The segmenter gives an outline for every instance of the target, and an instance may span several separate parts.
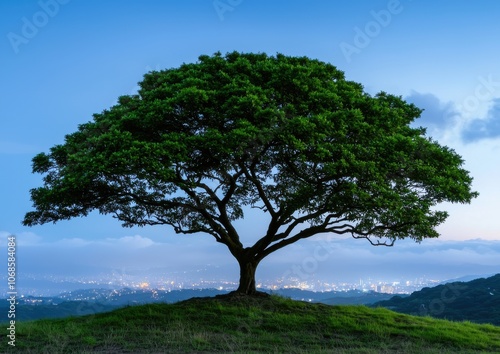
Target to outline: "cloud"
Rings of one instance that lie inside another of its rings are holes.
[[[421,115],[413,124],[413,126],[421,126],[427,128],[427,134],[447,144],[466,144],[479,142],[488,139],[494,139],[500,137],[500,98],[494,98],[487,102],[480,102],[481,106],[470,107],[466,104],[467,100],[459,104],[455,104],[452,102],[443,102],[436,95],[429,93],[420,93],[413,90],[410,95],[405,98],[405,100],[424,110]],[[490,107],[483,110],[481,107],[485,105]]]
[[[424,110],[422,113],[420,118],[416,120],[415,125],[426,127],[432,130],[440,130],[448,128],[453,122],[453,117],[456,117],[456,113],[451,102],[443,102],[436,96],[430,93],[420,93],[413,90],[410,95],[406,97],[406,101],[414,104],[419,108]]]
[[[42,238],[34,233],[32,232],[24,232],[16,234],[13,234],[7,231],[0,231],[0,246],[5,247],[8,241],[7,238],[12,235],[14,235],[16,239],[16,245],[21,247],[28,246],[35,246],[41,244]]]
[[[138,235],[133,236],[126,236],[119,238],[107,238],[103,240],[87,240],[79,238],[70,238],[62,239],[51,244],[51,247],[66,247],[70,248],[85,247],[111,247],[123,249],[134,249],[143,248],[151,246],[155,244],[155,242],[149,238]]]
[[[105,244],[111,245],[116,244],[129,248],[143,248],[151,246],[155,244],[155,242],[148,238],[140,236],[141,235],[137,235],[133,236],[126,236],[118,239],[108,238],[106,239]]]
[[[67,248],[78,248],[87,247],[91,248],[98,247],[103,247],[119,249],[133,249],[146,248],[155,245],[155,242],[149,238],[140,235],[126,236],[119,238],[107,238],[103,240],[88,240],[80,238],[67,238],[52,242],[43,242],[42,236],[39,236],[32,232],[23,232],[15,235],[16,239],[16,244],[21,247],[31,247],[35,246],[40,247]],[[7,237],[13,234],[6,231],[0,231],[0,246],[5,246],[7,243]]]
[[[290,278],[301,276],[301,280],[309,282],[350,282],[368,278],[388,281],[424,277],[444,280],[472,274],[491,274],[500,272],[500,241],[478,239],[462,241],[449,241],[438,239],[425,240],[419,244],[411,240],[400,240],[392,247],[373,247],[366,241],[327,235],[300,241],[272,254],[261,262],[257,271],[258,281],[273,281],[286,276]],[[19,258],[18,265],[23,274],[32,274],[35,278],[43,276],[77,279],[82,276],[98,280],[107,279],[119,269],[120,279],[127,275],[152,279],[166,277],[175,277],[187,282],[199,280],[238,280],[238,265],[225,246],[221,245],[206,237],[187,237],[177,242],[156,242],[149,238],[139,235],[93,240],[74,238],[53,242],[45,241],[35,234],[22,235],[26,242],[18,247]],[[6,252],[0,252],[0,263],[6,256]],[[2,239],[7,238],[8,232],[0,232]]]
[[[55,242],[51,245],[52,247],[69,248],[75,248],[80,247],[87,246],[92,244],[92,241],[85,240],[80,238],[66,238]]]
[[[311,239],[297,244],[295,249],[286,250],[267,261],[262,261],[261,272],[278,277],[283,276],[289,279],[297,279],[310,282],[317,279],[335,281],[352,281],[353,279],[368,278],[390,281],[397,279],[410,279],[424,276],[444,280],[472,274],[490,274],[500,272],[500,241],[476,240],[459,241],[425,240],[419,244],[409,240],[400,240],[392,247],[374,247],[362,240],[332,238],[328,241]]]
[[[202,268],[209,264],[212,264],[225,267],[228,263],[236,263],[225,247],[206,237],[186,237],[182,240],[173,240],[169,242],[156,242],[149,238],[141,235],[126,236],[117,238],[108,238],[97,240],[90,240],[79,238],[68,238],[56,241],[43,240],[40,236],[30,233],[17,235],[18,244],[17,251],[19,255],[19,268],[28,273],[74,276],[97,274],[101,272],[106,273],[113,269],[126,269],[130,271],[136,270],[148,274],[150,269],[168,268],[168,272],[179,272]],[[6,247],[8,232],[0,232],[0,240]],[[0,252],[0,261],[6,257],[6,252]],[[26,241],[20,242],[21,238]]]
[[[470,121],[465,128],[462,135],[464,142],[475,142],[479,140],[485,139],[496,138],[500,137],[500,99],[498,98],[493,100],[492,106],[490,108],[485,118],[477,118]]]

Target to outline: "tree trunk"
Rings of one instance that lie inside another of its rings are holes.
[[[236,292],[245,294],[250,295],[254,295],[258,293],[256,289],[255,276],[256,269],[259,262],[255,260],[249,260],[245,258],[243,259],[237,259],[240,266],[240,275],[239,286]]]

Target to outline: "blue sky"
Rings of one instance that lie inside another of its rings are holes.
[[[185,62],[195,62],[198,55],[232,51],[278,53],[316,58],[333,64],[343,71],[348,79],[362,83],[369,94],[384,91],[401,96],[426,110],[416,124],[426,126],[430,135],[443,144],[453,148],[464,157],[480,196],[469,205],[442,205],[450,214],[448,221],[440,227],[442,244],[454,245],[465,240],[481,239],[481,250],[489,243],[492,253],[499,252],[500,220],[497,213],[500,196],[497,180],[500,173],[500,45],[499,2],[390,0],[340,1],[192,0],[176,1],[19,0],[0,2],[0,68],[1,122],[0,137],[1,193],[0,233],[2,245],[9,233],[18,234],[19,246],[27,256],[21,260],[26,270],[36,269],[42,261],[60,268],[69,267],[74,259],[98,257],[109,260],[103,267],[122,267],[140,262],[147,269],[148,249],[165,249],[164,263],[171,267],[180,253],[188,263],[218,262],[236,265],[223,247],[204,236],[176,236],[169,228],[124,229],[109,216],[92,215],[86,218],[27,228],[20,224],[25,212],[30,210],[29,189],[40,185],[41,176],[31,174],[31,157],[63,141],[65,135],[115,103],[118,96],[134,93],[143,74],[151,70],[176,67]],[[238,224],[245,239],[249,242],[264,228],[253,215]],[[295,246],[295,259],[306,259],[313,251],[314,241]],[[368,251],[376,263],[378,249],[359,244],[359,256]],[[285,248],[268,263],[290,262]],[[463,242],[463,248],[482,254],[473,243]],[[323,262],[318,271],[327,272],[333,265]],[[105,248],[111,256],[92,250]],[[136,246],[141,249],[135,259],[132,251]],[[500,261],[489,266],[500,267]]]

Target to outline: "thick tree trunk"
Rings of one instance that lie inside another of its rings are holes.
[[[250,260],[245,258],[243,259],[237,259],[240,266],[240,275],[239,286],[236,292],[245,294],[250,295],[254,295],[258,293],[256,289],[255,276],[256,269],[259,262],[255,260]]]

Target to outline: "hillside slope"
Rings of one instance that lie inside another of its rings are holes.
[[[500,326],[500,273],[491,277],[477,279],[467,282],[454,282],[430,288],[424,288],[411,294],[410,296],[404,298],[396,296],[389,300],[378,302],[372,305],[375,307],[382,306],[398,312],[414,315],[421,315],[458,321],[465,320],[478,323],[488,323]]]
[[[363,306],[333,306],[300,302],[272,296],[260,298],[247,297],[197,298],[174,304],[153,304],[123,308],[112,312],[74,318],[18,323],[16,330],[16,348],[10,348],[5,344],[6,352],[19,353],[216,353],[344,353],[348,354],[395,353],[417,354],[424,353],[487,353],[500,352],[500,327],[454,322],[399,314],[383,308],[373,309]]]

